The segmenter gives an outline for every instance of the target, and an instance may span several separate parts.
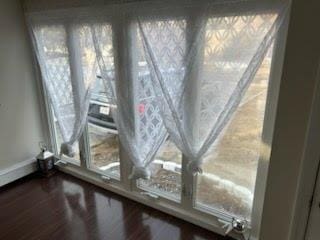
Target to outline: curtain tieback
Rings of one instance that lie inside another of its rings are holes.
[[[74,145],[69,143],[62,143],[60,149],[60,158],[63,155],[65,155],[72,158],[74,157],[76,153],[75,150]]]
[[[190,161],[187,165],[187,170],[194,175],[199,174],[197,173],[202,174],[203,172],[203,170],[201,166],[202,163],[198,161],[194,160],[192,161]]]
[[[150,179],[151,175],[151,172],[149,168],[147,167],[141,167],[133,166],[131,174],[129,175],[129,179],[139,179],[139,178],[147,180]]]

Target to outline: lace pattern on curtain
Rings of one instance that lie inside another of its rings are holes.
[[[175,31],[171,21],[161,20],[151,20],[138,19],[139,29],[146,59],[153,83],[154,89],[161,104],[161,112],[162,118],[172,139],[189,160],[189,170],[193,173],[202,172],[201,167],[203,157],[215,141],[232,116],[251,82],[272,42],[284,16],[284,11],[273,14],[254,14],[246,16],[216,17],[211,17],[203,12],[188,20],[190,27],[183,29],[185,38],[187,38],[189,47],[186,51],[179,51],[175,48],[171,48],[167,44],[163,44],[162,50],[158,51],[162,42],[169,42],[166,36],[175,36],[167,33]],[[172,79],[167,70],[171,59],[163,56],[179,55],[183,54],[178,64],[172,66],[172,71],[179,74]],[[173,38],[174,45],[183,40]],[[153,32],[158,30],[156,39]],[[150,31],[150,23],[154,25]],[[178,82],[179,87],[175,88]]]
[[[90,102],[91,88],[99,71],[107,90],[105,95],[115,107],[113,115],[118,129],[120,141],[132,160],[134,167],[131,178],[147,178],[151,175],[148,167],[163,142],[169,136],[189,161],[189,170],[193,173],[201,172],[202,159],[231,118],[273,41],[286,12],[285,8],[279,7],[271,13],[256,13],[240,14],[228,0],[226,3],[198,5],[186,8],[175,5],[175,9],[161,9],[159,16],[158,10],[146,11],[133,10],[119,5],[122,14],[115,16],[106,11],[104,16],[104,9],[99,10],[99,17],[95,16],[96,10],[86,10],[87,17],[78,22],[63,13],[59,23],[46,24],[41,21],[46,18],[43,14],[38,21],[32,22],[32,13],[29,24],[33,40],[33,44],[40,67],[45,87],[62,134],[63,142],[60,154],[73,155],[73,145],[79,138],[85,125]],[[115,47],[119,39],[113,40],[114,32],[111,25],[130,21],[120,35],[127,40],[126,50]],[[226,15],[218,9],[224,9],[226,4],[230,14]]]

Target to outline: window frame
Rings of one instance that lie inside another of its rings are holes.
[[[186,171],[188,160],[183,154],[182,161],[182,168],[181,181],[182,185],[181,196],[181,200],[179,203],[163,195],[158,194],[158,199],[152,196],[141,194],[146,191],[137,187],[136,182],[127,178],[131,171],[132,163],[129,156],[119,141],[120,161],[120,180],[115,179],[114,176],[94,171],[90,166],[91,157],[88,130],[88,122],[79,141],[80,166],[77,165],[63,157],[57,164],[59,169],[70,174],[78,177],[109,190],[167,213],[186,220],[205,228],[223,235],[225,234],[225,229],[222,228],[221,220],[227,222],[231,222],[233,217],[232,215],[210,209],[210,213],[205,212],[195,205],[196,195],[197,178]],[[271,143],[276,108],[280,82],[279,76],[281,69],[278,65],[282,66],[283,56],[283,51],[279,50],[284,47],[287,27],[287,22],[281,28],[274,44],[274,48],[270,72],[266,110],[263,125],[263,135],[267,134],[266,141]],[[120,55],[124,45],[128,45],[128,38],[121,36],[123,33],[122,29],[129,29],[129,22],[123,22],[120,17],[110,16],[107,21],[112,24],[113,38],[113,44],[115,51],[115,69],[121,69],[118,56]],[[264,190],[266,185],[264,177],[261,179],[256,177],[256,183],[252,217],[252,221],[257,223],[249,227],[250,231],[255,232],[258,227],[261,217],[261,207],[263,203]],[[48,100],[46,90],[41,82],[41,90],[43,97],[46,112],[49,137],[48,141],[51,149],[55,154],[59,154],[56,143],[56,132],[53,117],[53,113]],[[270,161],[270,148],[267,154],[263,148],[260,155],[257,175],[266,175],[267,171],[265,166],[261,166],[263,161]],[[118,80],[127,81],[129,76],[117,76]],[[240,238],[240,235],[232,232],[233,237]],[[262,190],[257,190],[257,186],[262,187]],[[267,133],[271,129],[271,134]],[[273,109],[267,106],[273,106]],[[114,72],[121,72],[116,70]]]

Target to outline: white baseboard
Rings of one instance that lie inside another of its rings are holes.
[[[0,187],[7,184],[12,182],[16,180],[34,172],[37,170],[36,159],[29,159],[22,162],[16,164],[10,167],[0,171]]]

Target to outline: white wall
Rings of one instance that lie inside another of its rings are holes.
[[[0,174],[6,172],[6,169],[11,169],[13,165],[20,163],[35,156],[39,150],[38,146],[38,142],[43,140],[41,126],[40,111],[37,94],[37,85],[33,68],[33,62],[23,15],[22,7],[19,0],[1,0],[0,3]]]
[[[316,163],[319,158],[319,135],[320,120],[315,121],[316,113],[320,106],[317,94],[320,90],[317,75],[320,56],[320,33],[319,29],[320,17],[320,5],[318,0],[292,0],[291,16],[289,24],[283,69],[276,120],[274,130],[274,139],[272,145],[272,149],[262,218],[260,240],[284,240],[303,239],[305,225],[307,216],[302,209],[308,209],[311,198],[312,181],[302,180],[315,175]]]

